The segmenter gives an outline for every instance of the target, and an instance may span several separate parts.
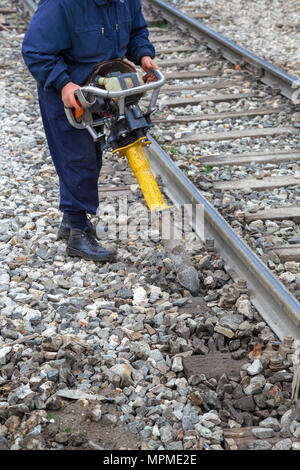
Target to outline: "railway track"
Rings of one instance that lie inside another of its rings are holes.
[[[181,380],[183,371],[188,378],[192,391],[187,404],[193,412],[201,414],[217,407],[221,417],[223,434],[218,429],[210,442],[211,448],[234,448],[232,440],[245,440],[254,449],[253,436],[233,436],[225,422],[229,419],[235,420],[234,427],[244,426],[248,432],[269,414],[259,400],[245,398],[242,392],[250,383],[249,377],[245,378],[245,366],[242,370],[243,384],[234,385],[236,379],[225,379],[224,375],[232,378],[234,367],[226,354],[235,352],[235,367],[242,368],[238,358],[244,358],[240,348],[244,347],[248,354],[257,341],[266,344],[266,358],[262,362],[266,368],[266,377],[271,378],[276,368],[276,360],[280,363],[276,371],[288,371],[284,380],[292,381],[291,349],[292,339],[300,339],[299,319],[300,308],[297,298],[299,263],[286,266],[279,250],[294,249],[297,235],[298,178],[294,175],[299,157],[298,111],[291,99],[257,81],[258,74],[246,69],[240,61],[233,66],[220,55],[207,50],[207,40],[200,41],[185,31],[179,33],[177,27],[157,20],[157,9],[154,15],[146,6],[161,8],[164,2],[144,1],[145,13],[150,25],[151,37],[157,49],[157,58],[168,80],[167,85],[163,88],[155,118],[156,127],[152,133],[153,144],[148,151],[149,160],[169,200],[176,204],[190,204],[193,208],[191,223],[202,244],[196,243],[190,251],[194,266],[203,272],[203,298],[190,299],[179,311],[180,322],[174,322],[172,307],[163,325],[150,310],[140,308],[135,338],[131,331],[132,341],[136,340],[145,325],[140,316],[147,311],[146,330],[151,337],[153,349],[158,334],[160,340],[159,351],[179,357],[172,364],[172,373]],[[150,449],[166,448],[179,449],[204,448],[208,435],[201,424],[197,429],[200,441],[193,437],[194,430],[179,420],[175,424],[176,433],[182,425],[185,436],[182,443],[169,441],[159,423],[160,434],[158,438],[156,418],[145,420],[155,426],[150,438]],[[103,188],[109,204],[114,204],[114,194],[131,194],[132,179],[124,171],[122,163],[111,168],[107,165],[103,181],[114,183]],[[285,416],[284,402],[292,406],[290,384],[274,381],[280,393],[268,405],[276,417]],[[96,295],[112,304],[118,284],[114,281],[96,290]],[[118,297],[117,310],[103,311],[104,319],[100,326],[108,329],[110,315],[118,322],[114,315],[125,302]],[[167,376],[169,381],[160,379],[162,386],[160,399],[172,400],[168,388],[171,376]],[[211,374],[205,360],[210,361],[217,348],[216,375]],[[276,277],[290,272],[295,277],[287,287]],[[124,410],[126,424],[143,421],[143,414],[132,414],[127,418]],[[154,379],[148,400],[156,399],[160,380]],[[167,287],[170,296],[178,289],[171,271]],[[197,225],[195,206],[203,208],[204,224]],[[115,360],[114,352],[109,351],[102,360],[110,367]],[[282,233],[274,240],[269,238],[265,247],[262,239],[277,231],[277,224]],[[196,326],[204,311],[211,313],[212,319],[205,318],[204,325]],[[194,378],[203,369],[207,376],[203,384]],[[221,404],[217,404],[217,386],[221,387],[222,379],[228,386],[225,391],[218,388]],[[127,390],[130,403],[139,398],[133,390]],[[129,252],[121,245],[121,255],[129,260]],[[267,331],[264,321],[268,324],[281,343]],[[138,253],[134,252],[132,262],[140,263]],[[289,216],[285,215],[291,201],[294,205]],[[237,325],[239,315],[243,315],[245,321]],[[232,181],[245,186],[233,188]],[[202,409],[201,403],[203,391],[206,398]],[[282,186],[289,196],[283,199]],[[41,169],[48,174],[50,170],[47,165]],[[199,346],[194,334],[204,343]],[[275,186],[274,193],[264,190]],[[160,326],[163,333],[171,335],[161,338]],[[50,302],[54,300],[55,293],[51,292]],[[276,217],[270,218],[271,207]],[[259,232],[261,226],[270,231]],[[141,267],[150,262],[146,260],[141,262]],[[229,402],[228,396],[232,397],[233,407]],[[282,406],[278,412],[277,399]],[[280,441],[280,436],[276,435],[275,443]],[[235,304],[237,299],[241,301],[238,308]],[[269,213],[262,216],[262,208]],[[63,287],[61,280],[58,297]],[[217,366],[222,363],[221,374]],[[258,189],[257,184],[267,183]],[[27,8],[35,7],[27,2]],[[187,324],[193,333],[187,332]],[[59,256],[55,263],[62,262]],[[181,303],[179,294],[177,307]],[[184,396],[188,392],[180,389]],[[155,288],[151,295],[155,298]],[[170,352],[167,345],[171,341]]]

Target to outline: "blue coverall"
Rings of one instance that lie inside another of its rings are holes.
[[[22,48],[23,58],[29,70],[37,81],[40,109],[49,148],[59,179],[60,187],[60,210],[66,213],[83,212],[95,214],[99,205],[97,184],[102,163],[102,154],[98,145],[94,143],[89,133],[85,130],[79,130],[72,127],[67,120],[61,98],[61,90],[65,84],[71,81],[80,86],[84,85],[94,66],[101,62],[116,58],[126,58],[138,65],[143,56],[155,57],[155,50],[148,38],[148,31],[139,0],[41,0],[25,35]]]

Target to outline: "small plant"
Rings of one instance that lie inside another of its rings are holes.
[[[63,431],[66,433],[71,433],[71,429],[69,428],[67,428]]]
[[[52,414],[48,414],[46,417],[47,420],[49,421],[53,419],[53,415]]]
[[[205,165],[205,166],[202,170],[201,168],[201,172],[206,173],[208,173],[212,171],[212,167],[209,165]]]
[[[170,152],[173,154],[179,153],[177,149],[173,146],[170,148]]]
[[[161,134],[158,134],[155,138],[156,142],[158,143],[161,137]]]

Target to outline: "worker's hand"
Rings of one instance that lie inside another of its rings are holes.
[[[155,70],[160,70],[160,69],[153,59],[149,56],[143,56],[141,59],[141,65],[143,69],[145,72],[149,72],[154,69]]]
[[[62,88],[61,93],[62,100],[64,104],[64,106],[68,108],[72,108],[73,107],[79,111],[82,110],[80,106],[77,102],[74,93],[80,86],[72,82],[69,82]]]

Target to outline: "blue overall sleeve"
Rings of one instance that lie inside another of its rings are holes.
[[[133,9],[132,14],[133,21],[132,25],[131,36],[127,51],[126,57],[131,61],[136,64],[140,65],[140,61],[143,56],[149,56],[154,59],[155,55],[155,51],[154,47],[148,38],[149,36],[149,32],[147,28],[147,24],[144,18],[139,0],[134,0],[130,3]]]
[[[45,89],[53,87],[60,91],[63,86],[71,80],[61,52],[71,46],[71,39],[68,26],[67,15],[62,4],[57,0],[45,0],[40,3],[34,15],[24,38],[22,48],[22,54],[26,65],[31,73],[39,84]]]

